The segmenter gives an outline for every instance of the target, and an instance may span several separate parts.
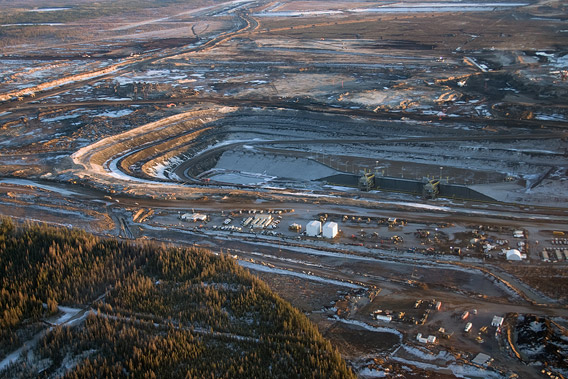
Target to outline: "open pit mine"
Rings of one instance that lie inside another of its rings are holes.
[[[563,378],[568,376],[568,27],[568,8],[563,1],[487,2],[439,1],[427,2],[214,0],[149,2],[136,0],[137,8],[125,8],[122,1],[93,3],[65,0],[52,7],[52,2],[18,1],[0,5],[0,214],[20,223],[31,222],[85,230],[102,238],[115,238],[141,245],[149,241],[184,247],[201,247],[232,258],[307,316],[358,377],[455,378]],[[11,367],[38,356],[0,343],[0,377]],[[35,347],[34,334],[20,333],[21,346]]]

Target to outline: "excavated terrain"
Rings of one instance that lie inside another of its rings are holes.
[[[17,1],[0,5],[0,213],[14,218],[82,228],[99,234],[205,247],[231,255],[307,315],[338,348],[359,377],[536,377],[565,376],[567,309],[562,289],[567,287],[568,183],[568,10],[562,1],[547,0],[518,3],[289,1],[167,2],[96,2],[65,0],[55,8],[42,8],[39,1]],[[340,232],[334,239],[305,235],[307,223],[317,220],[338,222]],[[492,356],[488,364],[472,362],[479,352]],[[521,261],[507,261],[507,250],[518,250]],[[259,214],[271,216],[267,227],[253,221]],[[504,316],[503,327],[490,326],[494,315]],[[374,178],[368,189],[359,183],[364,175]],[[417,334],[436,337],[435,343],[418,340]],[[444,196],[444,186],[465,195]],[[432,195],[426,189],[427,182],[442,189]]]

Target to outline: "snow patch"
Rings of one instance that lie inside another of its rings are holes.
[[[331,279],[324,278],[318,276],[305,274],[287,270],[274,268],[265,266],[258,264],[252,263],[247,261],[239,260],[238,263],[242,266],[248,268],[252,270],[271,273],[282,275],[294,276],[313,281],[341,286],[350,288],[359,289],[365,289],[364,287],[354,284]]]
[[[399,341],[402,341],[402,333],[397,330],[392,328],[382,327],[377,327],[373,326],[361,321],[355,320],[340,319],[336,314],[334,317],[337,321],[345,324],[354,325],[370,331],[381,333],[388,333],[397,335],[399,337]]]

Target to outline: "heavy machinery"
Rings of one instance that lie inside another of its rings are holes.
[[[363,191],[368,191],[375,187],[375,174],[369,171],[365,170],[362,174],[362,175],[359,179],[359,189]]]
[[[424,185],[423,190],[423,197],[427,199],[435,199],[439,194],[439,188],[440,180],[435,179],[431,179]]]

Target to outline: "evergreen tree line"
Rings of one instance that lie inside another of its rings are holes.
[[[39,370],[43,376],[90,377],[219,377],[223,378],[300,377],[353,377],[339,354],[304,315],[272,292],[267,285],[238,265],[232,258],[222,255],[217,256],[203,249],[170,247],[146,242],[140,244],[93,236],[83,231],[32,224],[17,226],[9,218],[0,221],[0,340],[3,355],[14,349],[21,331],[56,313],[59,304],[92,308],[85,321],[74,326],[57,326],[45,335],[35,347],[34,355],[42,364],[41,368],[34,362],[16,364],[0,375],[11,377],[36,376]]]

